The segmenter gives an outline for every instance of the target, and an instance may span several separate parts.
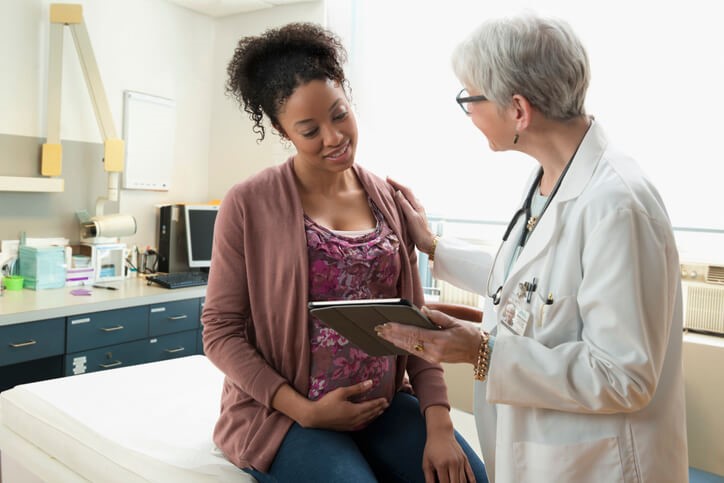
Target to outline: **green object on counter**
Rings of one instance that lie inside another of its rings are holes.
[[[10,275],[12,276],[6,276],[2,279],[6,290],[11,291],[20,291],[23,287],[24,277],[20,276]]]

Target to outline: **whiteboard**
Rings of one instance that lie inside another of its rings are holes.
[[[170,186],[176,122],[175,101],[170,99],[132,91],[124,91],[123,135],[125,142],[125,167],[123,179],[123,188],[145,190],[168,191]]]

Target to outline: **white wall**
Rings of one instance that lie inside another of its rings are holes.
[[[257,145],[248,119],[224,93],[226,65],[240,36],[259,33],[266,28],[297,20],[324,23],[324,0],[278,7],[217,20],[161,0],[74,0],[83,6],[84,17],[118,135],[122,135],[123,91],[132,90],[175,99],[177,119],[171,185],[169,192],[121,190],[119,212],[134,215],[139,223],[138,234],[122,241],[143,247],[156,244],[156,205],[171,202],[202,202],[222,197],[231,185],[264,167],[280,161],[288,155],[276,137],[271,136],[261,145]],[[41,138],[46,136],[46,117],[49,11],[50,0],[0,0],[0,133]],[[98,143],[102,141],[69,29],[64,29],[61,140]],[[38,205],[38,216],[43,217],[42,205],[48,202],[48,195],[28,193],[22,195],[24,202]],[[83,176],[87,173],[63,171],[62,178]],[[93,197],[105,195],[104,185],[94,187]],[[39,158],[21,160],[35,166],[39,166]],[[16,198],[0,192],[0,202]],[[30,236],[57,236],[53,233],[34,233]],[[0,151],[0,167],[6,161]],[[69,196],[69,192],[51,196]]]
[[[212,109],[209,160],[209,195],[213,198],[221,198],[231,186],[264,168],[282,162],[291,152],[284,147],[277,136],[267,129],[264,141],[257,144],[258,136],[251,131],[253,124],[246,113],[241,110],[234,99],[225,95],[226,67],[240,38],[249,35],[256,35],[268,28],[279,26],[292,21],[306,21],[325,24],[325,13],[324,0],[279,7],[221,19],[217,22],[213,64],[214,77],[213,82]]]
[[[156,220],[153,205],[170,201],[206,201],[208,194],[208,176],[207,161],[209,149],[208,127],[210,123],[212,83],[211,55],[214,38],[214,21],[210,18],[170,4],[162,0],[80,0],[85,20],[118,135],[122,135],[123,90],[133,90],[176,99],[178,119],[174,157],[175,168],[169,192],[122,191],[119,212],[135,215],[139,225],[138,235],[123,241],[143,245],[155,243]],[[3,63],[0,87],[0,133],[39,137],[46,136],[46,110],[49,0],[1,0],[0,53]],[[102,141],[69,29],[64,29],[61,139],[98,143]],[[85,174],[63,171],[62,177],[77,177]],[[98,195],[104,195],[106,186],[98,186]],[[23,161],[38,164],[37,158]],[[32,203],[32,193],[25,197]]]

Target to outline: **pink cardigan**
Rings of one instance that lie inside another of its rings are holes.
[[[272,399],[281,384],[288,383],[304,396],[308,391],[310,359],[308,300],[308,259],[302,208],[296,186],[291,157],[286,163],[265,170],[233,187],[224,199],[216,220],[212,262],[206,300],[202,317],[204,349],[208,358],[226,374],[221,400],[221,413],[214,432],[214,442],[237,467],[267,471],[286,433],[293,421],[282,413],[271,408]],[[423,305],[423,294],[417,270],[414,247],[405,232],[401,214],[395,204],[391,187],[382,180],[356,165],[354,169],[364,188],[406,248],[401,251],[400,296],[411,300],[418,306]],[[405,388],[404,374],[406,370],[423,412],[430,405],[449,406],[441,367],[418,358],[398,357],[396,380],[397,390]]]

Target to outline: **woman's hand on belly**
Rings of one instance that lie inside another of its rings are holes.
[[[335,430],[340,431],[353,431],[364,427],[383,413],[390,403],[383,397],[361,402],[352,402],[351,399],[361,395],[369,390],[372,385],[371,381],[365,381],[351,386],[341,387],[331,391],[315,401],[311,401],[304,415],[298,423],[303,427]]]

